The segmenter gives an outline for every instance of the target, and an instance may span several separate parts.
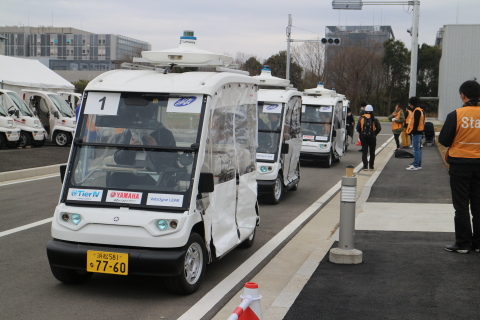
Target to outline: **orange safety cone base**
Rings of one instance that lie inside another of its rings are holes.
[[[361,142],[360,139],[358,139],[356,145],[357,146],[361,146]]]
[[[249,308],[247,308],[240,316],[238,319],[239,320],[260,320],[254,312]]]

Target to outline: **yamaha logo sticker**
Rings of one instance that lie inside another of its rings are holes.
[[[106,202],[120,203],[139,204],[141,203],[142,197],[142,193],[140,192],[133,192],[113,191],[109,190],[107,194]]]

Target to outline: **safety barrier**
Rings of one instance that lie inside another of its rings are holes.
[[[263,296],[259,295],[258,284],[251,282],[247,282],[244,287],[243,295],[239,296],[242,300],[240,304],[229,317],[227,320],[263,320],[261,308],[260,300]]]

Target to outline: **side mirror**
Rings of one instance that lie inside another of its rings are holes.
[[[20,115],[20,113],[18,109],[16,110],[15,111],[15,116],[18,118]]]
[[[283,143],[282,142],[281,150],[281,154],[288,154],[289,152],[289,144]]]
[[[65,165],[60,165],[60,174],[61,182],[63,183],[65,175],[66,169],[67,166]]]
[[[209,193],[214,191],[214,178],[212,173],[201,172],[200,174],[200,178],[198,188],[199,193]]]
[[[58,111],[54,111],[53,113],[54,117],[57,117],[55,118],[59,119],[59,115]]]
[[[15,114],[15,110],[11,109],[9,109],[8,112],[9,115],[11,116]]]

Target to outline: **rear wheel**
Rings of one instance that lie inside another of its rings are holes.
[[[184,256],[183,268],[180,275],[172,277],[166,277],[164,282],[167,289],[171,292],[184,295],[193,293],[198,290],[202,279],[205,273],[206,265],[206,251],[204,241],[202,237],[199,234],[192,232],[188,241],[185,247],[186,249]]]
[[[68,146],[71,142],[72,139],[70,134],[66,132],[61,131],[57,131],[54,135],[53,140],[58,146]]]
[[[68,284],[78,284],[87,282],[91,277],[93,273],[89,272],[83,271],[64,268],[54,266],[50,265],[50,266],[52,273],[56,279],[63,283]]]
[[[0,149],[3,147],[6,141],[6,139],[3,133],[0,133]]]
[[[42,147],[45,143],[45,138],[42,140],[33,140],[32,142],[32,146],[37,147]]]
[[[20,137],[19,142],[20,140],[19,147],[24,148],[31,145],[31,140],[30,136],[26,133],[22,131],[20,133]]]
[[[267,195],[267,199],[266,199],[268,203],[275,205],[279,203],[281,198],[283,194],[283,180],[281,174],[279,174],[276,179],[275,182],[272,193]]]

